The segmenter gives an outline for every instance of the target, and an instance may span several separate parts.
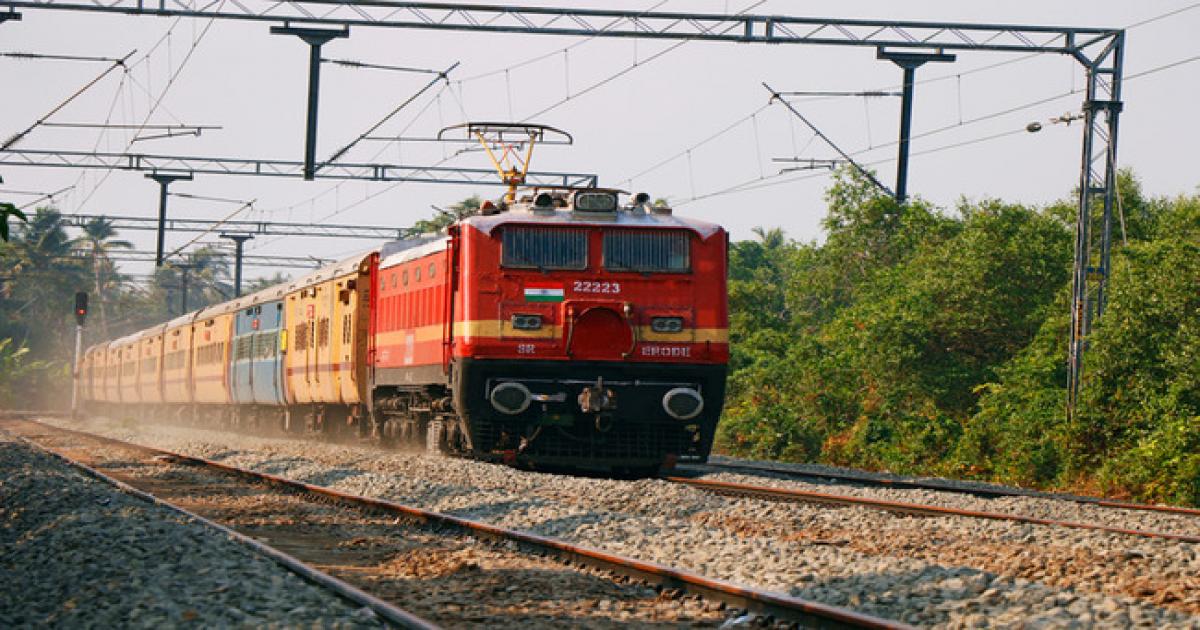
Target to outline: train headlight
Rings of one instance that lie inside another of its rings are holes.
[[[530,315],[516,314],[511,317],[511,322],[514,329],[521,330],[537,330],[542,328],[542,319],[540,315]]]
[[[515,382],[504,382],[493,388],[489,396],[489,401],[496,410],[507,415],[516,415],[521,413],[529,407],[533,396],[530,391],[525,385]]]
[[[617,207],[617,194],[609,192],[577,192],[574,196],[574,207],[576,211],[584,212],[607,213],[615,212]]]
[[[655,317],[651,319],[651,330],[657,333],[678,333],[683,331],[683,319],[680,317]]]
[[[695,390],[687,387],[673,388],[665,394],[662,400],[663,407],[667,414],[678,420],[685,421],[696,417],[703,411],[704,405],[703,397]]]

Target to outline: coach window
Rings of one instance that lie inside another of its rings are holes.
[[[414,282],[420,282],[421,278],[421,269],[418,264],[414,269]]]
[[[435,277],[436,267],[436,262],[430,262],[428,270],[428,276],[431,280]]]
[[[402,284],[405,286],[409,285],[408,284],[408,272],[406,268],[402,273]]]

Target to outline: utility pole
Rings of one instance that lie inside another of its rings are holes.
[[[75,336],[74,359],[72,372],[73,378],[71,413],[73,418],[78,417],[79,405],[80,371],[80,358],[82,351],[82,344],[83,332],[88,310],[88,292],[76,292],[75,297],[75,307],[74,311],[76,322]]]
[[[219,237],[231,239],[235,242],[235,278],[234,285],[235,291],[234,298],[242,296],[241,288],[243,261],[243,247],[245,241],[253,239],[255,237],[250,234],[221,233]]]
[[[310,46],[308,97],[308,101],[304,166],[304,179],[311,181],[315,176],[316,135],[318,118],[319,84],[322,46],[335,38],[345,38],[349,36],[349,26],[338,30],[296,27],[292,27],[285,22],[285,27],[271,27],[270,32],[274,34],[291,35],[297,36]]]
[[[155,172],[144,176],[155,181],[160,185],[159,214],[158,221],[156,267],[161,267],[163,262],[165,227],[168,193],[168,188],[173,181],[189,181],[193,179],[192,174],[179,174],[159,173]]]
[[[954,62],[957,56],[939,51],[935,53],[926,53],[906,51],[889,51],[881,47],[877,49],[877,58],[891,61],[903,69],[903,83],[897,178],[895,193],[896,201],[902,204],[906,201],[909,154],[909,146],[911,135],[911,123],[914,93],[915,70],[928,62]]]

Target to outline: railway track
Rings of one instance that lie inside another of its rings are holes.
[[[684,467],[687,470],[763,474],[788,478],[810,480],[817,482],[829,482],[895,489],[924,490],[955,493],[990,499],[1011,497],[1018,498],[1035,498],[1059,500],[1106,508],[1164,513],[1200,517],[1200,509],[1110,500],[1097,497],[983,486],[964,486],[941,480],[900,479],[877,477],[863,474],[843,473],[831,471],[807,471],[746,463],[709,462],[702,465]]]
[[[658,564],[640,561],[550,538],[388,501],[347,494],[328,488],[161,449],[139,445],[81,431],[56,427],[30,420],[10,420],[3,425],[26,439],[45,442],[61,436],[140,454],[136,465],[185,465],[208,476],[207,480],[185,482],[206,492],[214,490],[214,474],[226,480],[235,479],[257,488],[256,493],[269,489],[297,498],[349,508],[361,518],[382,517],[415,523],[460,536],[497,542],[535,556],[550,558],[558,563],[628,578],[654,585],[668,599],[694,595],[760,616],[762,620],[812,627],[905,628],[903,624],[841,608],[705,577],[692,572]],[[322,556],[321,546],[314,547],[311,540],[284,540],[281,544],[301,558]],[[166,495],[181,490],[168,488],[166,483],[160,479],[150,485],[153,494]],[[75,461],[71,449],[57,448],[58,455]],[[371,567],[357,570],[371,578]],[[350,580],[360,584],[370,584],[373,580]],[[286,536],[286,529],[276,532],[274,536]],[[97,475],[107,476],[91,468]],[[77,466],[89,467],[80,461]]]
[[[218,531],[260,555],[280,565],[311,583],[330,591],[348,601],[369,609],[388,625],[416,630],[435,630],[439,627],[422,618],[370,594],[301,560],[295,556],[276,547],[267,545],[256,539],[152,494],[103,472],[89,464],[39,443],[34,439],[21,435],[20,439],[31,447],[59,460],[89,476],[115,487],[125,493],[182,515],[198,523]]]
[[[1067,521],[1003,513],[952,508],[934,505],[876,499],[829,493],[701,479],[667,476],[665,480],[674,483],[693,487],[720,495],[780,501],[805,502],[833,505],[863,507],[897,513],[921,516],[954,516],[1100,531],[1109,533],[1191,543],[1200,543],[1200,535],[1190,535],[1148,530],[1114,527],[1091,523]]]

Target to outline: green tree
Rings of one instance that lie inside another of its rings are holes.
[[[109,338],[107,307],[110,292],[117,290],[120,285],[120,280],[110,256],[113,251],[122,249],[127,250],[133,248],[133,243],[123,240],[116,240],[117,232],[113,227],[113,220],[100,216],[88,220],[83,227],[83,234],[78,242],[79,248],[89,256],[94,280],[93,285],[92,298],[97,307],[102,338]]]
[[[449,226],[462,219],[479,214],[482,203],[482,199],[477,195],[473,195],[444,209],[434,206],[435,216],[430,219],[419,220],[410,228],[405,231],[407,236],[416,236],[439,233]]]

